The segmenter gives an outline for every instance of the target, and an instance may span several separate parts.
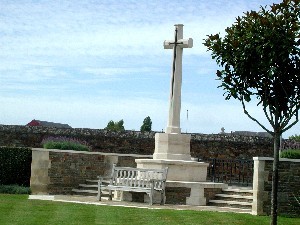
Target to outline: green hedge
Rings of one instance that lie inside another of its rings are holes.
[[[32,154],[31,149],[27,148],[7,147],[0,147],[0,185],[11,185],[30,186],[31,164],[32,158]]]
[[[15,185],[0,185],[0,193],[5,194],[31,194],[31,192],[30,187],[26,187]]]
[[[296,159],[300,159],[300,149],[287,149],[289,150],[282,151],[280,155],[281,158],[285,158]]]

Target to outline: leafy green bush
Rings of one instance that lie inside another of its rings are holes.
[[[300,159],[300,149],[287,149],[289,150],[282,151],[280,155],[281,158],[285,158],[296,159]]]
[[[54,149],[67,150],[86,151],[90,151],[90,148],[87,143],[76,139],[64,137],[49,137],[45,139],[42,142],[43,147],[47,149]]]
[[[5,147],[0,147],[0,185],[10,185],[15,184],[23,186],[29,186],[30,184],[31,169],[32,153],[30,148]]]
[[[0,193],[7,194],[31,194],[31,191],[29,187],[27,187],[16,185],[0,185]]]

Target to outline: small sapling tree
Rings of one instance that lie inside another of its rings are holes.
[[[248,117],[273,136],[274,140],[274,153],[272,186],[271,205],[271,224],[277,224],[277,201],[280,136],[298,122],[298,116],[300,105],[300,24],[299,20],[300,16],[300,0],[283,0],[283,2],[278,4],[273,4],[270,8],[266,7],[261,7],[259,11],[246,12],[243,17],[237,17],[234,24],[226,29],[224,37],[222,37],[218,34],[214,35],[209,35],[204,44],[212,53],[212,57],[222,69],[217,71],[217,76],[221,83],[219,87],[223,88],[225,92],[226,100],[233,98],[239,100],[243,107],[244,112]],[[258,106],[261,106],[271,128],[270,130],[249,113],[246,107],[246,103],[251,101],[252,97],[258,99]]]

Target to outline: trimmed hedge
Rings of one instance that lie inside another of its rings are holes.
[[[290,150],[286,150],[282,152],[281,151],[280,157],[283,158],[298,159],[300,159],[300,149],[288,149]]]
[[[0,193],[5,194],[31,194],[31,190],[30,187],[26,187],[15,185],[0,185]]]
[[[0,147],[0,185],[17,185],[30,187],[31,165],[32,157],[32,153],[30,148],[5,147]]]

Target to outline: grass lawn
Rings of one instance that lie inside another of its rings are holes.
[[[269,217],[263,216],[254,216],[247,214],[223,213],[216,212],[196,211],[163,210],[143,209],[106,206],[101,206],[78,204],[47,201],[35,200],[28,200],[28,195],[16,195],[0,194],[0,224],[3,225],[9,224],[10,225],[16,224],[29,225],[39,224],[38,225],[80,224],[88,225],[91,224],[112,224],[145,225],[151,224],[156,225],[166,225],[185,224],[189,225],[198,224],[211,224],[216,225],[220,224],[227,225],[260,225],[269,224]],[[300,218],[289,218],[279,217],[278,224],[291,225],[300,225]]]

